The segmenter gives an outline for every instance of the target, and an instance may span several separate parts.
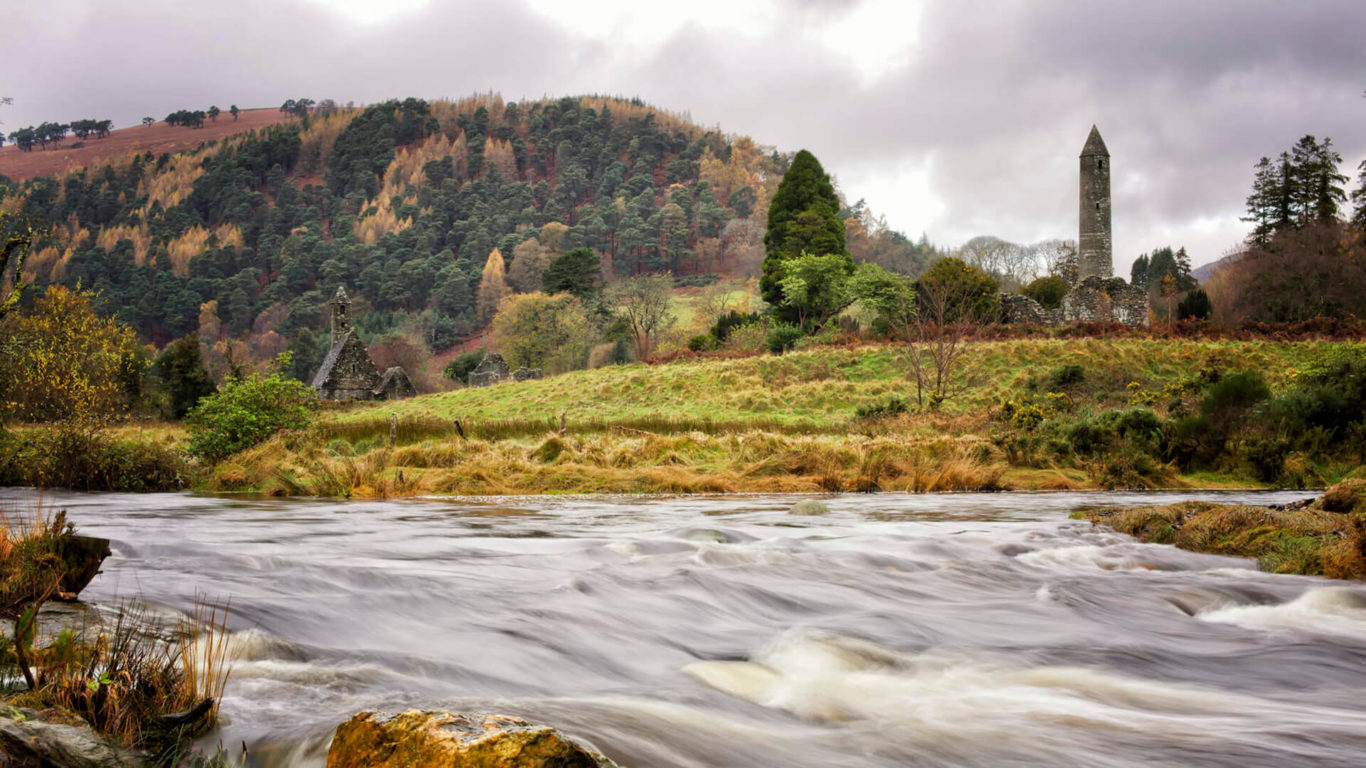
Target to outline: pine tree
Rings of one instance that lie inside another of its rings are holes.
[[[854,269],[847,248],[844,222],[838,216],[840,204],[831,181],[815,156],[803,149],[797,153],[779,185],[769,206],[767,228],[764,238],[766,253],[760,285],[764,300],[776,307],[781,306],[783,298],[780,284],[782,262],[801,256],[804,251],[812,255],[839,255],[845,257],[849,273]]]
[[[481,327],[487,326],[497,313],[500,302],[511,292],[505,278],[505,263],[500,251],[496,248],[491,251],[482,271],[476,301],[476,318]]]
[[[173,419],[180,420],[204,397],[214,393],[217,389],[203,362],[199,338],[194,332],[168,346],[156,360],[155,371],[167,396],[167,408]]]
[[[1131,270],[1131,284],[1138,288],[1146,290],[1148,285],[1147,276],[1149,265],[1149,258],[1147,254],[1143,254],[1134,261]]]
[[[1276,205],[1279,195],[1279,189],[1282,182],[1278,167],[1273,165],[1268,157],[1263,156],[1255,166],[1256,170],[1252,194],[1247,198],[1247,216],[1243,217],[1242,221],[1253,223],[1254,227],[1248,238],[1249,243],[1260,246],[1265,246],[1274,230],[1273,224],[1276,217]],[[1139,284],[1135,278],[1134,285]]]
[[[1352,192],[1352,199],[1354,206],[1352,221],[1357,228],[1366,230],[1366,160],[1363,160],[1359,167],[1358,188]]]

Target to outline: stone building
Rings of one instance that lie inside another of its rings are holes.
[[[1091,276],[1108,278],[1113,277],[1110,178],[1110,155],[1097,127],[1093,125],[1080,157],[1078,265],[1078,284]]]
[[[1112,251],[1111,206],[1111,157],[1097,127],[1093,126],[1080,154],[1079,204],[1078,271],[1077,282],[1063,299],[1060,320],[1064,322],[1117,322],[1132,327],[1147,326],[1149,316],[1147,292],[1114,275]]]
[[[402,367],[394,366],[381,373],[370,356],[367,347],[357,336],[349,316],[350,301],[344,289],[340,287],[330,303],[331,311],[331,348],[312,381],[312,386],[323,400],[388,400],[405,398],[417,394],[414,386]]]

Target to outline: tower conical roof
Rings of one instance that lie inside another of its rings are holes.
[[[1093,124],[1087,140],[1081,152],[1081,156],[1109,156],[1108,150],[1096,126]]]
[[[337,291],[331,303],[340,304],[348,304],[351,303],[343,286],[339,286]]]

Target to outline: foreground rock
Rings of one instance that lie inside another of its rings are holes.
[[[1328,489],[1320,498],[1290,504],[1267,507],[1192,502],[1125,509],[1098,509],[1078,513],[1096,525],[1104,525],[1148,543],[1169,544],[1192,551],[1257,559],[1262,571],[1321,576],[1340,579],[1366,580],[1366,482],[1354,476]]]
[[[391,716],[364,711],[337,728],[327,759],[327,768],[613,768],[616,764],[601,755],[586,750],[553,728],[533,725],[521,719],[502,715],[474,714],[467,715],[443,711],[422,711],[413,709]]]
[[[114,747],[88,727],[45,722],[33,711],[13,708],[0,704],[0,768],[130,768],[138,764],[134,754]]]

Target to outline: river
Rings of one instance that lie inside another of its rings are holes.
[[[1302,498],[1304,493],[1090,493],[831,496],[828,516],[792,516],[792,496],[537,498],[377,501],[227,499],[186,495],[48,494],[45,504],[66,509],[81,532],[111,538],[114,553],[82,598],[105,609],[131,597],[168,610],[189,611],[198,593],[230,599],[235,665],[223,703],[222,744],[261,766],[321,766],[331,729],[359,709],[428,707],[508,713],[556,725],[631,768],[701,766],[1361,766],[1366,755],[1366,588],[1341,582],[1259,573],[1252,562],[1145,544],[1067,517],[1077,507],[1197,498],[1274,502]]]

